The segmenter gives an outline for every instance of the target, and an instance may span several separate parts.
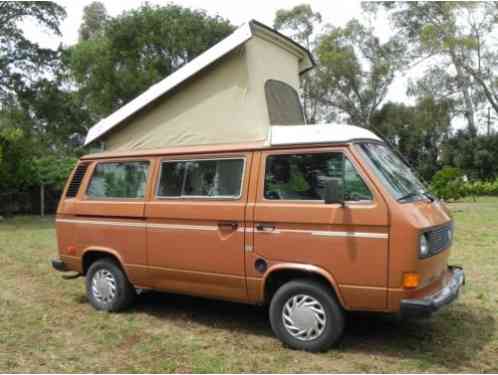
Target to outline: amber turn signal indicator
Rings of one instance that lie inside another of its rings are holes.
[[[408,273],[404,273],[403,276],[403,287],[408,289],[412,289],[418,287],[420,283],[420,275],[417,273],[410,272]]]

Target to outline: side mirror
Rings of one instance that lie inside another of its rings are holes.
[[[324,197],[325,204],[333,204],[338,203],[344,206],[344,187],[343,180],[339,178],[330,178],[327,183],[325,190]]]

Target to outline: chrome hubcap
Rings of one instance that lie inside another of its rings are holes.
[[[304,341],[309,341],[318,338],[323,332],[326,326],[327,318],[325,310],[319,301],[309,295],[300,294],[291,297],[285,304],[282,311],[282,317],[284,326],[289,334],[298,339]]]
[[[115,298],[117,289],[116,281],[112,273],[106,269],[102,269],[97,271],[94,275],[92,279],[92,293],[95,298],[98,302],[105,303],[109,303]]]

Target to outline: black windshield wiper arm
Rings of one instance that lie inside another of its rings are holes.
[[[425,191],[421,193],[426,197],[432,202],[434,202],[436,198],[429,192],[428,191]]]
[[[415,197],[421,195],[417,192],[411,192],[397,199],[397,201],[401,201],[406,200],[410,198]]]

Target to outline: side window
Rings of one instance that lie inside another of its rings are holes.
[[[345,157],[344,171],[345,197],[347,201],[369,201],[373,200],[372,194],[361,177],[358,173],[353,165],[349,160]]]
[[[244,159],[219,159],[213,160],[180,161],[176,162],[164,161],[161,166],[161,174],[157,192],[158,197],[201,197],[224,198],[238,198],[241,192],[244,163]]]
[[[149,164],[147,161],[133,161],[131,162],[106,162],[98,163],[96,166],[87,190],[87,195],[93,198],[144,198]]]
[[[342,153],[301,154],[272,155],[267,158],[266,164],[264,194],[265,199],[276,200],[323,200],[327,179],[341,177],[344,169],[344,187],[346,200],[353,201],[372,200],[372,194],[351,163]]]

